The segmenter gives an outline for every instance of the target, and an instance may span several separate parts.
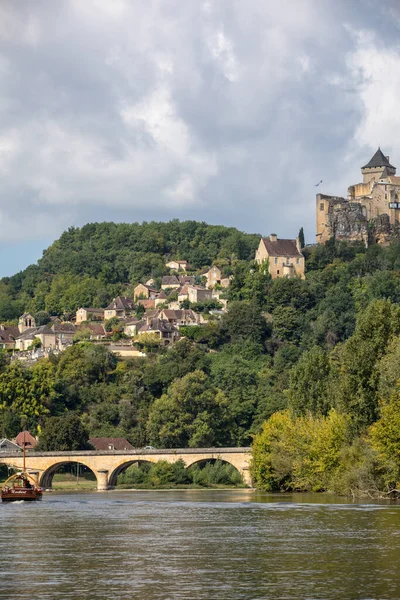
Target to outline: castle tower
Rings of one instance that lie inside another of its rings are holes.
[[[361,168],[361,170],[363,177],[363,183],[366,184],[381,179],[383,172],[385,177],[391,176],[396,174],[396,168],[390,164],[389,160],[389,156],[385,156],[382,152],[380,148],[379,148],[369,162]]]

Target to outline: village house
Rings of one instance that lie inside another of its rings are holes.
[[[30,450],[32,449],[37,445],[38,441],[35,437],[32,436],[28,430],[23,430],[25,431],[20,432],[13,441],[16,444],[21,448],[25,447],[26,450]]]
[[[194,286],[190,285],[187,286],[188,298],[189,302],[194,303],[202,302],[205,300],[212,300],[212,293],[211,289],[207,289],[199,286]]]
[[[80,307],[76,312],[75,322],[78,324],[87,321],[91,321],[95,320],[100,321],[104,319],[104,309],[100,308],[88,308]]]
[[[99,340],[107,338],[107,333],[104,328],[104,325],[100,323],[89,322],[77,327],[76,331],[81,331],[82,329],[89,332],[89,340]]]
[[[195,276],[191,275],[178,275],[178,278],[179,282],[182,286],[187,285],[194,285],[195,283]]]
[[[155,308],[155,299],[149,299],[141,299],[137,300],[137,304],[143,306],[145,310],[151,310]]]
[[[162,279],[161,289],[163,290],[170,289],[177,289],[181,287],[181,285],[178,279],[175,275],[171,275],[173,276],[164,276]]]
[[[117,438],[95,437],[89,438],[89,443],[93,446],[95,450],[100,451],[117,450],[115,451],[124,450],[132,450],[135,448],[124,438]]]
[[[19,328],[15,326],[6,326],[0,323],[0,348],[5,350],[9,349],[13,349],[15,346],[15,340],[20,334]]]
[[[178,292],[178,303],[180,303],[186,300],[188,300],[188,286],[183,286]]]
[[[180,271],[178,270],[186,271],[190,266],[186,260],[172,260],[167,263],[166,264],[165,266],[171,270]]]
[[[76,327],[73,323],[69,322],[62,322],[58,319],[52,323],[51,330],[56,334],[57,345],[60,350],[64,349],[66,346],[72,344],[76,331]]]
[[[131,298],[118,296],[119,297],[114,298],[112,302],[104,309],[104,319],[109,319],[113,317],[124,318],[128,317],[135,308],[135,307],[133,302]]]
[[[296,277],[305,278],[305,260],[301,250],[299,238],[295,239],[278,239],[276,234],[271,234],[269,237],[261,238],[259,246],[256,252],[255,260],[258,264],[267,263],[269,273],[273,279],[281,277]]]
[[[0,440],[0,453],[5,453],[10,452],[21,451],[21,449],[19,445],[6,438],[4,438]]]
[[[165,345],[169,345],[173,343],[179,339],[179,332],[176,327],[170,324],[168,321],[157,318],[148,320],[138,333],[139,337],[144,334],[155,334]]]
[[[157,296],[158,292],[154,287],[146,285],[146,284],[139,283],[134,289],[134,301],[138,300],[139,299],[153,299]]]
[[[205,284],[207,288],[212,289],[218,284],[222,287],[228,287],[230,282],[230,278],[226,277],[218,266],[214,265],[207,271],[201,276],[207,279]]]
[[[161,290],[161,291],[157,296],[155,299],[155,307],[157,307],[167,302],[167,296],[163,290]]]
[[[144,320],[140,320],[136,318],[130,318],[132,319],[127,319],[124,323],[124,333],[129,337],[133,337],[137,334],[140,327],[144,325],[145,321]]]
[[[41,343],[41,348],[45,351],[52,351],[56,349],[57,345],[57,340],[55,332],[46,325],[43,326],[27,329],[16,338],[15,343],[15,348],[21,351],[25,351],[29,349],[37,338]]]
[[[159,315],[160,319],[167,321],[178,328],[182,325],[192,325],[200,323],[200,316],[191,309],[178,309],[180,310],[162,309]]]

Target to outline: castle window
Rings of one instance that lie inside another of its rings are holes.
[[[324,203],[320,203],[320,211],[324,211]]]
[[[385,193],[385,200],[387,200],[387,193]]]

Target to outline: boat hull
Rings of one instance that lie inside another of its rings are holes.
[[[42,490],[22,489],[17,490],[1,491],[1,498],[2,502],[25,501],[38,501],[42,500],[43,495]]]

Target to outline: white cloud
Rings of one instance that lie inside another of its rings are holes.
[[[2,236],[6,228],[16,239],[36,235],[31,228],[19,227],[21,215],[33,210],[35,229],[42,231],[41,222],[57,236],[61,228],[93,219],[139,218],[184,218],[188,217],[230,224],[253,231],[277,230],[281,236],[296,234],[301,224],[313,235],[315,182],[322,178],[333,186],[325,191],[342,193],[353,178],[352,167],[343,164],[343,154],[358,165],[359,153],[380,144],[400,158],[396,97],[400,85],[399,48],[382,45],[387,36],[358,35],[360,15],[343,1],[317,0],[280,0],[279,7],[271,0],[179,2],[160,0],[93,0],[25,1],[3,0],[0,4],[0,39],[3,44],[0,59],[0,203]],[[377,21],[375,13],[369,28],[373,31]]]

